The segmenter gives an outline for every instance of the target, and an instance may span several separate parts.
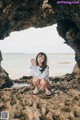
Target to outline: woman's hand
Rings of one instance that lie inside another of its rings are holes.
[[[37,64],[36,63],[34,58],[31,59],[31,64],[33,65]]]

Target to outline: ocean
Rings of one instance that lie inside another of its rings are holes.
[[[6,72],[8,72],[11,79],[18,79],[22,77],[23,76],[28,76],[30,75],[30,71],[31,59],[36,57],[37,54],[33,54],[19,53],[3,53],[3,60],[1,64],[4,70],[6,70]],[[73,53],[50,53],[48,54],[47,55],[48,59],[49,71],[49,75],[50,77],[61,76],[67,73],[71,73],[73,70],[73,68],[76,62],[75,59],[75,54]]]

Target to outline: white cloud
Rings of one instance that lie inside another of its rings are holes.
[[[59,36],[56,29],[56,25],[52,25],[54,26],[50,26],[45,28],[32,28],[25,30],[17,32],[12,32],[11,35],[3,40],[0,41],[0,49],[3,51],[1,52],[8,53],[37,53],[41,51],[48,53],[74,53],[74,52],[70,47],[65,44],[64,45],[64,40]]]

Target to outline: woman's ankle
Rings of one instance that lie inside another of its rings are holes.
[[[35,87],[35,90],[38,90],[40,88]]]
[[[46,95],[51,95],[51,91],[48,89],[44,90],[46,91]]]
[[[48,91],[48,88],[45,88],[45,91]]]
[[[47,88],[44,90],[47,92],[51,91]]]

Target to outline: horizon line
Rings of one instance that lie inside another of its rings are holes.
[[[3,55],[3,53],[6,54],[38,54],[36,53],[22,53],[24,52],[20,53],[22,52],[17,53],[13,52],[10,53],[6,52],[8,53],[2,52]],[[44,52],[44,53],[49,54],[76,54],[72,52],[73,53],[48,53]]]

